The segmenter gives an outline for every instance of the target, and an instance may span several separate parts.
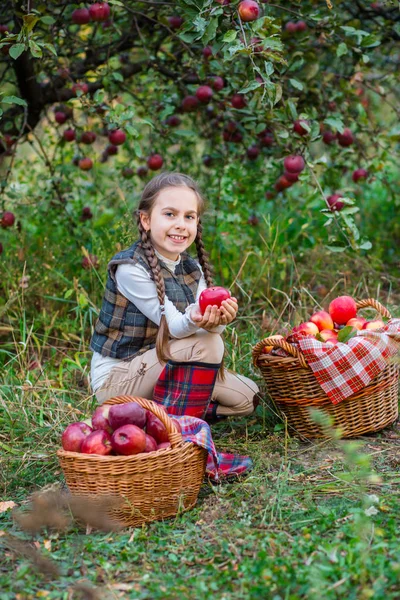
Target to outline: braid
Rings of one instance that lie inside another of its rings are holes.
[[[197,235],[195,241],[199,261],[202,268],[207,285],[207,287],[212,287],[213,283],[212,272],[211,267],[208,261],[208,255],[205,250],[204,243],[202,237],[202,225],[200,219],[197,228]]]
[[[159,262],[150,239],[149,233],[143,227],[140,221],[140,214],[137,217],[137,223],[141,239],[141,243],[148,263],[151,269],[156,286],[158,298],[161,306],[163,307],[165,302],[165,282],[160,267]],[[161,314],[160,326],[157,334],[156,343],[156,350],[158,359],[162,362],[166,362],[172,358],[166,349],[170,334],[166,318],[164,313]]]

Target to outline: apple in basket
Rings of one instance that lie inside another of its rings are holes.
[[[88,454],[107,455],[111,453],[113,449],[111,441],[111,437],[109,433],[103,430],[95,430],[86,437],[83,441],[81,447],[81,453]]]
[[[110,405],[103,405],[98,407],[97,407],[92,416],[92,426],[94,430],[104,430],[111,434],[113,433],[113,429],[110,424],[108,416],[109,417]]]
[[[117,454],[126,455],[133,455],[145,452],[146,444],[146,434],[142,428],[132,424],[126,424],[115,430],[111,439],[112,448]]]
[[[134,425],[140,428],[144,428],[146,424],[146,410],[141,407],[138,403],[134,402],[124,403],[125,404],[112,405],[109,410],[108,418],[110,425],[114,431],[123,426],[129,424]]]
[[[303,333],[306,335],[310,335],[315,336],[319,331],[318,326],[314,323],[310,321],[306,322],[304,322],[299,324],[298,326],[293,328],[293,333]]]
[[[378,330],[384,327],[385,323],[381,320],[373,320],[365,323],[363,327],[364,330],[369,330],[373,331]]]
[[[149,411],[147,411],[147,419],[146,430],[147,434],[151,436],[156,440],[157,444],[163,443],[169,441],[169,437],[166,428],[159,418],[155,415]]]
[[[84,422],[75,422],[68,425],[64,431],[62,435],[62,446],[65,451],[77,452],[81,451],[82,442],[92,433],[93,429],[88,425]]]
[[[144,452],[152,452],[157,450],[157,443],[155,439],[151,436],[147,434],[146,435],[146,443]]]
[[[171,446],[170,442],[165,442],[158,444],[157,449],[158,450],[164,450],[170,448]]]
[[[367,322],[365,318],[359,317],[354,317],[356,318],[351,318],[348,322],[347,320],[346,326],[351,326],[358,330],[360,330],[364,328],[364,326]]]
[[[231,297],[230,291],[220,286],[215,286],[206,289],[202,291],[199,297],[199,305],[200,311],[203,315],[208,305],[212,305],[211,306],[215,305],[219,307],[221,306],[222,301],[226,300]]]
[[[317,311],[310,317],[309,321],[313,323],[317,326],[319,331],[326,330],[334,330],[334,324],[332,318],[328,312],[324,311]]]
[[[355,318],[357,315],[357,306],[355,301],[352,297],[348,296],[341,296],[336,298],[330,303],[329,308],[329,313],[334,322],[340,325],[345,325],[351,318]]]

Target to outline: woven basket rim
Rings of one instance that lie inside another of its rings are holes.
[[[56,452],[57,456],[65,458],[71,458],[85,462],[89,460],[93,462],[97,461],[106,462],[136,462],[145,461],[151,458],[153,459],[157,456],[161,456],[176,454],[180,454],[182,450],[186,450],[185,446],[189,445],[207,451],[205,449],[195,444],[189,440],[183,441],[174,447],[160,449],[149,452],[143,452],[132,455],[109,455],[91,454],[78,452],[66,451],[60,447]]]

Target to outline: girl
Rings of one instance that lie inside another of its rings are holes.
[[[144,397],[163,403],[171,414],[186,414],[214,419],[225,416],[251,414],[258,403],[258,386],[248,378],[223,369],[224,344],[221,335],[226,326],[236,318],[238,307],[235,297],[224,301],[221,307],[208,306],[204,314],[200,313],[198,299],[201,292],[212,285],[211,273],[203,243],[201,217],[204,211],[204,200],[195,182],[188,176],[178,173],[164,172],[151,180],[145,187],[136,213],[140,239],[129,248],[115,255],[108,264],[108,276],[102,305],[91,342],[93,353],[91,368],[91,383],[99,404],[116,395],[128,395]],[[195,242],[198,260],[192,259],[186,251]]]

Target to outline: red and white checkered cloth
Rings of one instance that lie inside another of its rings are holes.
[[[352,338],[346,343],[339,343],[335,346],[319,341],[312,337],[303,337],[297,341],[309,366],[312,370],[317,380],[332,402],[336,404],[367,386],[388,364],[388,360],[400,352],[400,319],[392,319],[382,328],[376,331],[364,330],[358,331],[356,336]]]

